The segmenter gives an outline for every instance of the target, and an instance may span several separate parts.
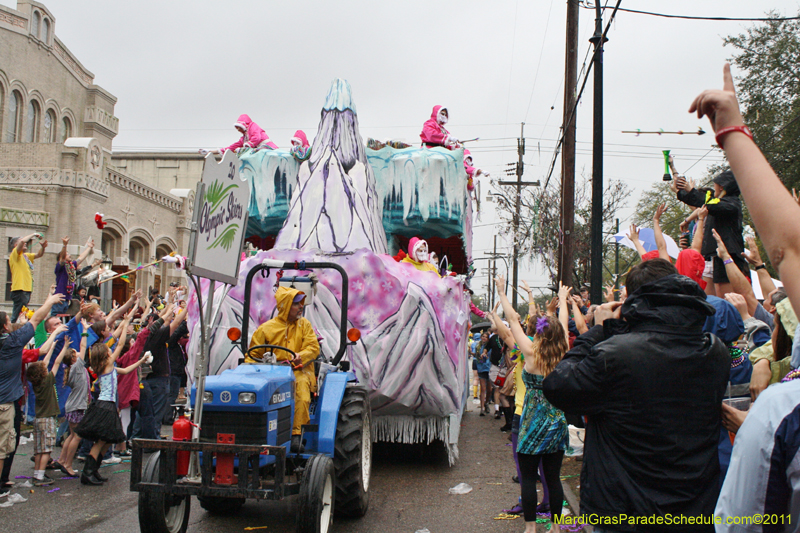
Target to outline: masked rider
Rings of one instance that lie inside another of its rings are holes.
[[[428,245],[426,241],[418,238],[419,237],[412,237],[409,242],[409,254],[400,262],[410,263],[416,268],[421,271],[427,271],[434,272],[437,276],[439,275],[437,267],[430,263],[429,260]]]
[[[444,127],[448,120],[449,114],[445,107],[438,105],[433,108],[431,116],[424,124],[420,136],[423,146],[428,148],[437,147],[444,147],[452,150],[461,147],[457,138],[451,135]]]

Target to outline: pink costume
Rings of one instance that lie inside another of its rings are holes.
[[[467,187],[470,192],[474,189],[474,182],[475,174],[478,169],[470,165],[467,161],[467,159],[473,159],[469,150],[465,149],[464,152],[464,165],[466,172],[469,175]]]
[[[437,146],[446,147],[450,138],[450,134],[438,120],[439,112],[444,108],[440,105],[434,106],[431,114],[431,118],[424,122],[420,136],[423,146],[428,147],[435,147]]]
[[[310,145],[306,135],[302,130],[297,130],[291,140],[292,141],[299,141],[303,148],[308,148]]]
[[[481,318],[485,318],[486,314],[486,313],[481,310],[472,302],[470,302],[470,309],[472,313],[480,317]]]
[[[226,150],[235,151],[243,147],[247,147],[255,149],[267,148],[268,149],[278,149],[277,145],[273,143],[263,129],[250,119],[247,114],[241,114],[234,126],[245,130],[244,135],[237,141],[226,148],[219,149],[223,155]]]
[[[134,371],[124,375],[118,375],[118,405],[119,409],[124,409],[131,406],[132,401],[138,402],[140,398],[140,391],[138,375],[138,371]],[[142,328],[138,334],[131,348],[116,361],[118,367],[124,368],[133,364],[141,358],[142,352],[146,342],[150,334],[150,328]]]

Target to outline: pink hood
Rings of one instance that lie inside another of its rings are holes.
[[[242,128],[246,131],[239,140],[227,147],[220,150],[223,154],[227,150],[235,151],[245,146],[251,148],[264,148],[277,149],[278,147],[270,139],[264,130],[251,120],[247,114],[241,114],[233,126]]]
[[[439,113],[443,106],[439,105],[434,106],[431,114],[431,118],[424,122],[420,137],[422,141],[423,145],[440,146],[445,146],[450,136],[448,131],[438,122],[437,118]]]
[[[302,146],[302,147],[306,148],[310,146],[306,134],[301,130],[297,130],[291,140],[291,141],[295,141],[296,140],[300,142]]]
[[[416,252],[419,247],[423,244],[427,244],[427,242],[417,237],[412,237],[409,241],[408,249],[409,251],[408,255],[416,262]]]

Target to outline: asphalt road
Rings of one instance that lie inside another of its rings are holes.
[[[459,445],[460,457],[454,466],[449,466],[445,454],[438,448],[419,446],[404,446],[379,443],[375,445],[370,492],[370,507],[366,517],[354,520],[335,519],[330,533],[402,532],[411,533],[425,528],[431,533],[520,532],[524,530],[522,518],[511,521],[493,519],[501,510],[515,504],[519,494],[519,485],[511,481],[514,469],[507,435],[499,431],[502,422],[490,417],[479,417],[471,403],[463,418]],[[103,467],[102,472],[111,479],[102,487],[82,486],[78,479],[57,481],[54,485],[44,488],[16,488],[12,491],[29,498],[27,502],[0,509],[0,521],[3,531],[14,532],[60,533],[69,532],[135,533],[139,531],[136,494],[129,491],[129,462]],[[237,515],[230,517],[213,516],[202,510],[195,499],[192,503],[189,531],[193,533],[228,531],[252,531],[270,533],[294,532],[295,503],[293,497],[281,502],[248,502]],[[32,476],[32,442],[21,447],[12,472],[13,476]],[[473,491],[464,495],[449,495],[448,489],[462,482],[472,485]],[[61,477],[56,473],[50,473],[51,477]]]

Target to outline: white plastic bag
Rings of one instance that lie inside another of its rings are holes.
[[[583,456],[584,450],[585,430],[569,424],[569,447],[565,454],[568,457]]]
[[[460,483],[454,487],[450,488],[448,492],[451,494],[461,495],[462,494],[467,494],[473,490],[471,486],[465,483]]]

